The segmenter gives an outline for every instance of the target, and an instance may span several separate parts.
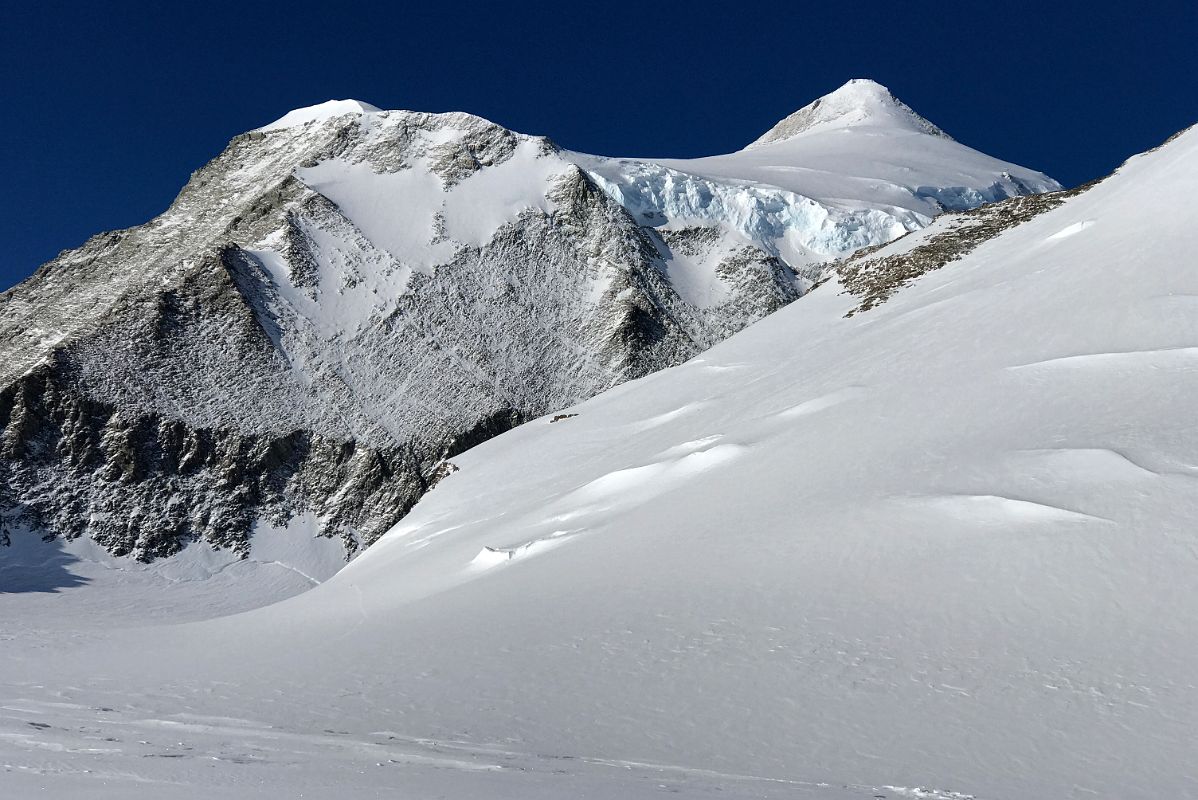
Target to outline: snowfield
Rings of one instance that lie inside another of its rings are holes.
[[[273,797],[637,798],[641,797],[992,800],[1198,798],[1198,592],[1198,428],[1192,422],[1198,387],[1198,234],[1191,203],[1198,176],[1198,128],[1126,163],[1115,175],[916,280],[873,309],[847,316],[860,302],[834,279],[685,364],[622,385],[567,410],[572,418],[535,420],[454,457],[451,473],[398,525],[336,575],[301,576],[331,563],[304,535],[271,539],[243,570],[275,604],[226,616],[228,584],[199,579],[164,588],[163,565],[135,573],[106,569],[60,542],[27,545],[19,590],[0,596],[0,789],[10,797],[148,798]],[[186,623],[120,606],[180,605],[193,609]],[[871,254],[912,252],[929,228]],[[205,561],[182,577],[217,574]]]

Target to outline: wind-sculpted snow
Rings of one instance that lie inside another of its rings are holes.
[[[826,173],[807,193],[747,175],[707,174],[704,160],[674,163],[607,159],[563,151],[546,138],[517,134],[473,115],[382,111],[358,101],[329,101],[235,138],[221,155],[197,172],[166,212],[142,226],[99,236],[56,259],[0,300],[0,507],[38,532],[93,539],[114,553],[148,559],[173,554],[196,539],[246,555],[255,524],[285,525],[295,515],[309,515],[352,553],[400,519],[446,470],[445,459],[528,419],[568,406],[619,383],[681,362],[798,298],[820,275],[823,262],[921,227],[942,207],[931,195],[967,190],[963,204],[986,199],[1011,167],[925,132],[902,131],[954,148],[905,173],[915,187],[845,174],[839,184]],[[764,150],[757,147],[719,163],[733,174]],[[1030,172],[1021,192],[1043,188]]]

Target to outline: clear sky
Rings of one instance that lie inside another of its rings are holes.
[[[92,233],[142,223],[166,207],[193,170],[218,153],[232,135],[267,123],[292,108],[349,96],[386,108],[473,112],[519,131],[550,136],[568,148],[607,155],[696,156],[739,149],[790,112],[854,77],[872,77],[957,139],[992,155],[1044,171],[1070,186],[1106,173],[1129,155],[1153,146],[1198,119],[1198,1],[1162,2],[899,2],[605,2],[318,2],[32,2],[0,0],[0,146],[4,192],[0,192],[0,288],[18,282],[62,249],[77,246]]]

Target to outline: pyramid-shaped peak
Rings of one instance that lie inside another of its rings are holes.
[[[949,138],[941,129],[919,115],[892,94],[888,88],[870,79],[858,78],[850,80],[838,88],[807,105],[785,118],[749,146],[755,147],[789,139],[811,131],[860,126],[880,127],[914,131]]]
[[[292,127],[315,121],[351,114],[357,114],[378,112],[382,109],[362,101],[351,99],[344,100],[331,100],[315,105],[292,110],[277,120],[259,129],[261,131],[267,131]]]

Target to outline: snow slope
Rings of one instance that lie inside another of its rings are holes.
[[[1198,277],[1190,200],[1198,175],[1198,128],[1124,165],[1115,175],[910,283],[874,309],[847,316],[860,303],[834,280],[690,362],[617,387],[573,408],[574,418],[533,421],[456,457],[459,468],[365,554],[318,588],[273,606],[202,623],[111,632],[19,638],[6,643],[0,683],[0,780],[25,793],[44,787],[59,797],[318,796],[633,797],[653,795],[988,800],[1196,797],[1198,597],[1190,588],[1198,561],[1198,432],[1190,421],[1198,380]],[[101,585],[0,601],[5,628],[86,613],[80,598]]]

